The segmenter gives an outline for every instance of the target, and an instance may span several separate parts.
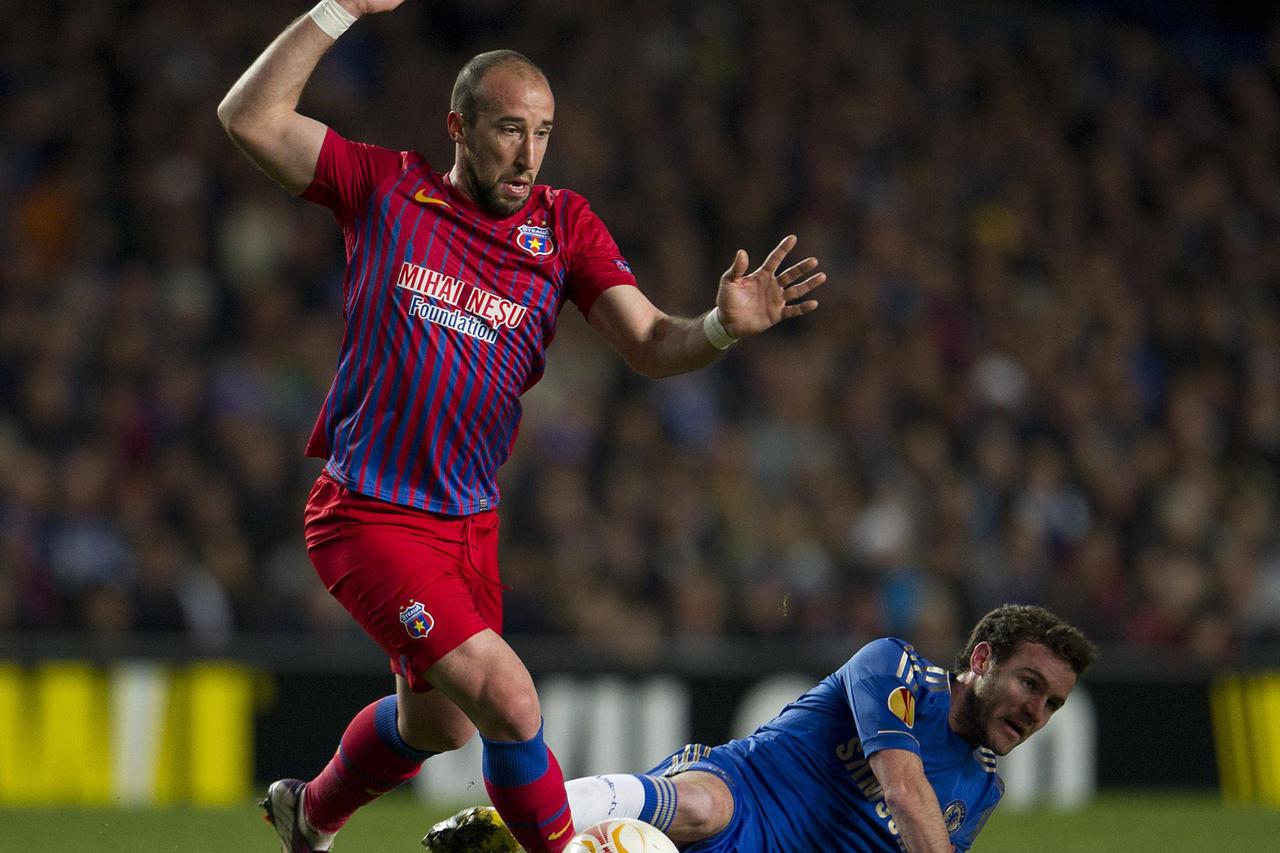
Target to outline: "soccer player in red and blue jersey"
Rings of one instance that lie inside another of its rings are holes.
[[[430,755],[462,746],[478,729],[483,741],[483,773],[490,798],[527,851],[562,851],[573,824],[559,765],[543,740],[539,702],[529,672],[501,636],[501,586],[497,566],[496,471],[509,455],[520,417],[520,395],[539,380],[561,307],[569,300],[636,371],[657,378],[710,364],[734,341],[817,308],[806,296],[826,278],[812,257],[779,271],[796,238],[787,236],[754,273],[740,250],[720,282],[714,309],[696,320],[669,316],[645,298],[608,230],[579,194],[535,184],[552,129],[555,102],[545,76],[530,60],[510,50],[474,57],[458,74],[446,123],[456,154],[452,169],[440,174],[419,154],[358,143],[297,112],[298,98],[315,67],[337,37],[360,16],[393,10],[402,0],[324,0],[283,32],[237,81],[218,109],[223,126],[248,157],[286,189],[331,209],[343,234],[348,264],[343,284],[345,330],[336,375],[307,450],[327,461],[307,503],[304,535],[314,567],[331,592],[389,655],[397,692],[371,704],[351,721],[330,763],[312,781],[279,780],[262,801],[287,853],[329,851],[335,833],[358,807],[414,776]]]
[[[787,853],[817,849],[864,853],[945,853],[968,851],[1004,792],[995,761],[1040,730],[1067,699],[1079,677],[1091,664],[1097,651],[1078,630],[1042,607],[1006,604],[985,615],[973,629],[953,673],[931,664],[902,639],[882,638],[865,645],[840,668],[751,735],[716,747],[688,745],[645,774],[614,774],[570,780],[568,790],[578,831],[602,819],[635,817],[657,826],[689,853]],[[487,809],[473,807],[434,827],[423,842],[432,853],[470,853],[477,850],[513,850],[514,843]]]

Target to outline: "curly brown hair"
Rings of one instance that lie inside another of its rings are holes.
[[[1038,606],[1006,604],[991,611],[981,618],[972,631],[965,647],[958,655],[955,664],[957,671],[967,671],[974,648],[982,641],[991,645],[995,662],[999,664],[1011,657],[1020,643],[1025,641],[1041,644],[1070,664],[1078,677],[1093,663],[1098,649],[1076,628],[1046,609]]]

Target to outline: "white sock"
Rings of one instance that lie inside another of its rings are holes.
[[[645,800],[644,785],[632,774],[611,774],[575,779],[566,782],[566,790],[575,825],[575,832],[580,832],[589,826],[606,819],[623,817],[638,818],[644,806]]]
[[[653,824],[665,832],[675,817],[676,798],[674,785],[669,779],[631,774],[609,774],[570,780],[565,784],[576,833],[600,821],[612,818],[636,818]]]

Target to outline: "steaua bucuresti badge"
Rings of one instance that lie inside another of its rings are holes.
[[[522,250],[534,257],[546,257],[552,255],[555,251],[551,229],[530,224],[525,224],[518,227],[515,242]]]
[[[409,635],[415,639],[422,639],[427,637],[434,625],[434,618],[426,611],[424,606],[414,600],[410,600],[408,605],[400,609],[399,618]]]

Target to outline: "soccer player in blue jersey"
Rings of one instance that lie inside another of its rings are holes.
[[[715,307],[696,319],[661,312],[645,297],[607,228],[580,194],[535,183],[554,125],[555,101],[542,70],[515,51],[491,51],[471,59],[458,74],[444,126],[456,149],[452,168],[440,172],[420,154],[352,141],[296,109],[303,89],[323,55],[358,17],[394,10],[403,0],[323,0],[285,29],[237,81],[217,109],[225,130],[249,158],[287,190],[331,209],[341,231],[348,263],[341,287],[345,328],[335,378],[306,451],[326,461],[304,512],[307,550],[322,582],[389,656],[396,692],[372,702],[351,720],[329,764],[310,780],[279,779],[262,803],[286,853],[322,853],[354,811],[417,774],[425,760],[482,734],[485,789],[529,851],[557,853],[567,845],[572,822],[561,771],[542,734],[541,710],[532,678],[502,636],[502,585],[497,565],[497,470],[510,454],[521,416],[520,396],[540,379],[561,309],[568,302],[640,373],[658,378],[710,365],[732,342],[818,307],[807,295],[825,279],[813,257],[779,269],[796,240],[787,236],[754,273],[740,250],[720,282]]]
[[[995,761],[1038,731],[1065,702],[1080,675],[1092,664],[1096,649],[1079,631],[1040,606],[1005,605],[987,614],[975,626],[953,672],[931,664],[900,639],[884,638],[865,645],[844,665],[748,737],[716,747],[688,745],[645,774],[617,774],[571,780],[567,785],[577,831],[605,818],[632,817],[654,824],[690,853],[799,853],[816,849],[864,853],[905,850],[909,853],[945,853],[968,850],[1004,792]],[[488,809],[470,809],[434,827],[423,842],[434,853],[516,849]]]

